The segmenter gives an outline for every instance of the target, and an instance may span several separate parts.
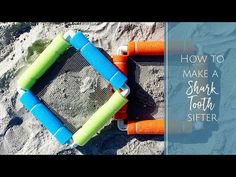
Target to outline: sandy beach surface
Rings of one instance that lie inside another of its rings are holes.
[[[47,43],[51,40],[59,33],[63,33],[70,29],[77,31],[82,31],[95,46],[101,48],[110,55],[114,54],[119,46],[126,45],[129,40],[164,40],[164,24],[156,22],[134,23],[100,22],[78,23],[80,22],[60,23],[14,23],[0,23],[0,154],[77,154],[95,154],[93,155],[112,154],[163,154],[164,148],[163,136],[144,136],[140,135],[132,136],[128,136],[125,132],[121,132],[117,129],[115,121],[109,122],[102,131],[83,147],[72,149],[67,146],[60,145],[56,140],[22,105],[18,100],[19,96],[17,89],[16,81],[25,68],[31,64],[40,52],[42,45]],[[60,75],[47,90],[43,97],[50,102],[51,97],[63,99],[63,102],[55,102],[54,106],[62,112],[59,113],[66,117],[71,118],[71,122],[76,124],[75,127],[78,128],[87,120],[80,118],[78,110],[82,110],[86,103],[86,98],[93,93],[93,82],[97,82],[94,71],[84,68],[84,73],[67,73],[67,75]],[[140,71],[142,71],[138,79],[142,81],[141,87],[143,87],[152,98],[152,101],[147,100],[147,104],[154,101],[157,108],[153,115],[155,117],[163,117],[164,109],[164,66],[153,65],[147,66],[140,65]],[[61,81],[65,78],[71,82],[65,85]],[[75,78],[86,78],[77,84]],[[79,90],[84,93],[82,97],[77,96]],[[37,42],[41,44],[38,48],[33,45]],[[32,46],[36,47],[36,50],[32,52]],[[90,107],[87,112],[89,118],[89,110],[94,109]],[[75,98],[72,102],[71,98]]]

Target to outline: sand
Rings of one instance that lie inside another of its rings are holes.
[[[51,40],[60,32],[64,32],[70,29],[82,31],[96,46],[101,48],[109,54],[115,53],[119,45],[126,45],[129,40],[156,40],[163,39],[164,35],[164,23],[104,23],[74,23],[0,23],[0,154],[99,154],[162,154],[164,149],[164,144],[163,137],[159,136],[127,136],[125,132],[119,132],[114,121],[109,122],[103,130],[89,142],[86,146],[75,149],[70,149],[66,146],[60,145],[50,134],[18,101],[19,96],[16,90],[16,82],[18,77],[29,64],[27,60],[27,50],[37,39]],[[96,86],[98,78],[94,77],[94,71],[87,71],[80,73],[70,73],[59,76],[62,77],[53,81],[56,83],[49,87],[47,92],[45,93],[44,98],[50,101],[49,97],[57,97],[64,101],[53,100],[55,108],[60,108],[60,114],[69,119],[78,128],[85,122],[90,112],[93,108],[91,104],[86,113],[81,113],[82,108],[86,106],[86,98],[93,94],[95,89],[102,89],[102,85]],[[164,107],[164,85],[163,80],[164,66],[146,66],[139,79],[146,81],[142,87],[153,97],[158,108],[153,116],[158,118],[163,117]],[[77,78],[83,77],[79,75],[84,73],[88,73],[86,77],[81,81]],[[66,82],[60,83],[65,78],[70,81],[68,85],[62,85]],[[78,119],[80,113],[85,117]],[[82,97],[76,97],[80,95],[85,95]]]
[[[79,129],[92,115],[94,112],[108,100],[108,88],[108,84],[93,68],[89,66],[85,66],[80,72],[70,72],[70,71],[60,75],[53,80],[51,84],[47,87],[47,91],[45,93],[41,98],[55,111],[65,120],[69,123],[69,126],[75,131]]]

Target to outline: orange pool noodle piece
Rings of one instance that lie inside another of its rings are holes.
[[[127,52],[128,56],[139,55],[164,55],[164,41],[144,41],[136,42],[132,41],[128,43],[128,50]]]
[[[127,55],[114,55],[112,56],[114,65],[125,75],[127,76],[127,63],[126,65],[127,59]]]
[[[136,121],[138,122],[133,121],[129,121],[127,125],[127,133],[128,135],[135,134],[155,134],[164,135],[164,119],[159,119],[157,120],[150,120]]]

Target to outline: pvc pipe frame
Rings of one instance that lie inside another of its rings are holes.
[[[122,46],[118,47],[116,54],[119,55],[124,55],[128,56],[129,54],[133,55],[137,54],[138,56],[139,54],[144,55],[150,54],[151,55],[159,55],[164,54],[164,44],[161,40],[160,42],[155,42],[153,43],[151,42],[146,42],[148,43],[142,42],[141,43],[137,42],[129,42],[128,46]],[[117,119],[117,126],[120,131],[127,131],[127,125],[125,124],[123,119]],[[163,134],[164,132],[163,128],[162,130],[162,126],[164,123],[160,120],[158,120],[161,124],[162,125],[157,128],[160,128],[160,131],[153,131],[152,134],[154,133],[158,133]],[[157,50],[155,50],[154,44],[155,43],[161,48]],[[140,125],[145,125],[145,121],[139,121],[135,124],[140,123]],[[139,43],[140,45],[141,46],[140,48],[142,49],[138,49]],[[149,45],[150,47],[150,48],[148,47]],[[147,44],[146,46],[144,45]],[[143,49],[143,54],[142,52]],[[149,123],[150,125],[150,120]],[[164,129],[164,126],[163,127]]]
[[[39,58],[35,63],[33,68],[38,69],[32,71],[32,67],[28,69],[27,74],[20,78],[17,89],[18,93],[21,95],[20,100],[35,116],[55,137],[59,140],[62,145],[66,143],[70,144],[74,147],[78,145],[82,146],[88,142],[106,123],[109,119],[127,103],[127,97],[130,92],[129,87],[125,83],[127,77],[122,74],[114,65],[107,60],[107,58],[100,53],[97,48],[92,45],[82,33],[74,33],[73,31],[69,31],[62,36],[57,36],[52,45],[50,45],[50,50],[46,48],[45,50]],[[82,55],[85,55],[85,59],[94,62],[90,65],[98,65],[94,68],[106,79],[110,81],[113,86],[117,89],[116,91],[104,105],[98,109],[86,123],[73,135],[71,139],[67,139],[72,135],[63,125],[51,111],[33,95],[33,93],[29,90],[39,77],[41,77],[50,67],[58,57],[62,53],[67,49],[68,45],[67,41],[70,42],[77,35],[76,40],[81,39],[76,43],[78,41],[73,41],[75,46],[73,47],[81,47],[84,49]],[[102,71],[101,63],[99,61],[106,65],[108,70]],[[40,70],[46,65],[48,67],[43,69],[45,70]],[[31,73],[35,75],[31,79]],[[53,47],[59,48],[56,51]],[[93,59],[95,55],[97,61]],[[59,49],[61,45],[64,48]],[[119,89],[123,90],[120,92],[117,90]],[[67,132],[64,136],[63,132]],[[54,122],[56,123],[54,127]]]
[[[127,84],[125,84],[121,86],[121,91],[122,89],[121,95],[125,97],[127,97],[129,95],[130,91],[130,89]],[[67,31],[69,32],[65,33],[64,37],[67,41],[71,41],[75,36],[75,33],[72,31]],[[124,51],[127,50],[127,47],[123,46],[125,47],[122,47],[118,50],[120,50],[119,54],[120,53]],[[125,130],[126,128],[125,129],[123,125],[118,126],[121,128],[119,129]],[[80,50],[80,47],[77,47],[78,50]],[[75,146],[74,144],[71,146]],[[121,121],[120,123],[122,123]]]

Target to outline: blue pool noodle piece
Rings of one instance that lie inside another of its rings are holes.
[[[72,134],[62,123],[43,103],[41,103],[39,99],[29,90],[25,92],[24,92],[19,99],[20,101],[26,108],[28,110],[48,129],[50,133],[54,135],[57,140],[62,144],[64,144],[68,142],[72,136]]]
[[[83,57],[94,67],[96,71],[100,73],[105,79],[109,81],[112,86],[117,90],[121,88],[125,83],[127,81],[127,77],[120,72],[101,52],[90,42],[89,41],[81,32],[77,32],[71,40],[70,38],[70,42],[73,47],[80,52]]]

